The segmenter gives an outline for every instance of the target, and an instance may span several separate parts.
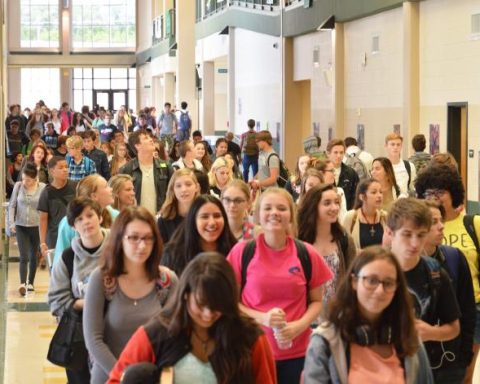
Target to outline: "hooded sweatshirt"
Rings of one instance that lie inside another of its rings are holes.
[[[94,253],[89,253],[83,246],[79,237],[75,237],[72,241],[70,248],[65,249],[64,253],[73,253],[73,273],[70,279],[67,266],[64,261],[65,257],[63,255],[53,268],[48,293],[48,304],[53,315],[60,316],[71,306],[76,299],[84,299],[91,272],[98,266],[99,258],[106,244],[106,239],[110,230],[102,228],[101,230],[104,236],[104,240],[98,249]]]

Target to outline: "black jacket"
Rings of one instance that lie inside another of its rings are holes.
[[[110,168],[106,154],[101,150],[95,148],[89,152],[85,149],[82,151],[84,155],[92,160],[95,164],[96,169],[98,173],[108,181],[111,175]]]
[[[359,178],[355,170],[342,162],[341,167],[341,174],[340,172],[338,187],[340,187],[344,190],[347,206],[347,210],[353,209],[355,199],[356,189],[359,182]]]
[[[173,172],[171,165],[164,161],[159,159],[154,159],[154,178],[155,184],[157,205],[156,210],[159,211],[165,199],[168,184]],[[132,176],[136,196],[137,204],[141,205],[142,172],[137,157],[127,163],[119,170],[119,174],[127,174]]]

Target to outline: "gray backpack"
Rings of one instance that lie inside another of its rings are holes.
[[[369,178],[369,175],[365,165],[360,159],[359,156],[362,151],[360,150],[359,152],[351,154],[347,154],[345,164],[350,167],[353,168],[359,177],[360,181]]]

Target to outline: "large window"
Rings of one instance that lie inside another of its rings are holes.
[[[75,68],[73,72],[74,103],[73,104],[75,110],[81,110],[82,105],[87,105],[92,107],[96,104],[106,109],[117,110],[120,105],[126,105],[136,111],[136,68]]]
[[[21,15],[20,38],[22,48],[59,48],[59,0],[20,0]]]
[[[106,48],[116,49],[135,48],[136,39],[135,30],[135,0],[72,0],[72,39],[73,49]]]
[[[60,104],[60,73],[59,68],[21,68],[21,104],[22,108],[28,107],[33,109],[39,100],[43,100],[48,107],[53,108],[59,108]]]

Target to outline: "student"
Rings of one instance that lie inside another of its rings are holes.
[[[192,122],[191,118],[187,109],[189,104],[183,100],[180,105],[180,109],[176,110],[176,118],[177,124],[176,137],[178,141],[189,140],[192,126]]]
[[[93,365],[91,371],[91,384],[105,383],[121,352],[136,329],[158,314],[162,308],[177,280],[176,276],[165,267],[158,267],[163,247],[153,216],[144,207],[128,207],[120,214],[112,228],[101,257],[99,266],[91,273],[88,283],[83,316],[83,326],[85,341]]]
[[[114,133],[117,131],[117,127],[112,123],[113,116],[110,112],[106,112],[104,120],[102,124],[98,126],[98,130],[100,135],[100,139],[101,143],[108,142],[110,142],[113,138]]]
[[[392,253],[378,246],[373,246],[365,249],[355,258],[338,288],[336,297],[331,302],[326,321],[313,331],[305,359],[304,384],[351,383],[360,383],[381,384],[385,383],[434,384],[427,356],[421,343],[418,339],[413,312],[405,278],[398,262]]]
[[[216,197],[209,195],[199,195],[194,201],[183,223],[174,234],[170,241],[166,246],[162,257],[161,264],[171,269],[180,277],[187,264],[200,252],[218,252],[224,255],[228,254],[236,241],[230,230],[227,217],[224,209],[221,203]]]
[[[110,375],[109,383],[119,383],[127,367],[138,362],[152,362],[160,369],[173,366],[175,382],[188,383],[275,384],[276,380],[272,354],[265,336],[252,320],[240,312],[237,303],[238,289],[233,272],[222,254],[209,252],[197,255],[193,261],[189,264],[180,278],[178,289],[158,316],[137,330],[124,349]]]
[[[308,168],[304,173],[301,180],[300,188],[300,192],[296,201],[297,204],[300,205],[302,200],[307,192],[313,187],[324,183],[324,177],[321,171],[314,168]],[[288,192],[288,188],[287,189]]]
[[[47,166],[47,159],[48,153],[45,144],[41,142],[39,142],[33,146],[30,155],[24,159],[24,163],[31,162],[29,163],[34,164],[37,169],[37,176],[40,182],[47,184],[49,183],[49,178]]]
[[[431,200],[424,201],[432,214],[432,224],[431,229],[427,236],[424,249],[424,255],[429,256],[437,260],[445,271],[449,274],[456,296],[460,311],[462,315],[459,320],[460,324],[460,334],[457,338],[442,345],[443,349],[450,352],[449,359],[445,359],[441,362],[441,366],[435,372],[436,384],[444,383],[447,384],[463,383],[466,371],[472,359],[473,338],[475,327],[476,312],[471,275],[466,258],[460,250],[446,245],[441,245],[443,240],[444,232],[444,226],[443,219],[445,211],[439,203]]]
[[[193,169],[203,170],[203,164],[195,158],[194,146],[192,142],[188,140],[183,140],[185,141],[180,142],[179,148],[179,152],[180,158],[176,161],[172,163],[172,166],[175,170],[184,168]]]
[[[48,293],[48,303],[51,313],[55,316],[60,317],[66,312],[71,310],[82,313],[84,307],[85,297],[91,273],[97,266],[105,245],[108,231],[100,227],[102,210],[99,204],[90,199],[82,198],[76,198],[68,205],[67,214],[69,224],[79,233],[79,237],[73,239],[70,247],[64,251],[58,263],[53,266]],[[89,383],[90,377],[87,358],[84,367],[77,371],[66,370],[69,383]]]
[[[310,189],[303,198],[299,207],[298,214],[298,238],[312,245],[328,266],[333,274],[333,278],[326,283],[324,291],[323,302],[326,303],[334,296],[339,282],[343,277],[350,264],[356,255],[356,248],[352,238],[343,228],[340,224],[338,219],[340,201],[335,186],[328,184],[321,184]]]
[[[434,376],[438,376],[435,371],[441,366],[443,348],[440,343],[454,339],[459,335],[460,329],[459,321],[460,313],[454,292],[447,273],[440,266],[436,260],[425,257],[421,257],[431,225],[431,214],[429,209],[422,201],[412,198],[404,198],[396,201],[389,212],[386,221],[386,231],[391,241],[391,248],[405,274],[409,290],[413,300],[416,317],[415,325],[419,336],[425,345]]]
[[[226,139],[221,137],[217,139],[215,145],[215,158],[217,158],[222,157],[226,155],[228,151],[228,143]]]
[[[53,121],[49,121],[44,124],[45,128],[45,133],[41,138],[48,148],[50,148],[53,150],[57,149],[58,145],[58,133],[55,131]]]
[[[345,194],[346,202],[346,209],[348,210],[352,209],[354,203],[355,193],[359,180],[358,176],[354,169],[348,166],[342,162],[345,154],[345,145],[342,139],[332,139],[328,144],[326,149],[329,160],[333,163],[334,168],[335,184],[336,185],[342,188]]]
[[[268,187],[277,187],[277,180],[280,174],[280,159],[272,147],[273,141],[271,133],[267,130],[262,130],[256,134],[255,140],[259,149],[258,167],[259,167],[258,173],[254,175],[254,179],[250,181],[250,184],[253,189],[260,189],[262,190]]]
[[[311,157],[307,154],[303,154],[297,158],[294,174],[287,183],[285,187],[292,196],[293,200],[296,202],[299,198],[301,187],[301,182],[306,170],[311,167]]]
[[[128,148],[125,142],[116,143],[114,149],[114,153],[111,161],[109,166],[111,175],[114,176],[118,174],[120,168],[127,164],[131,159],[128,152]]]
[[[228,163],[224,157],[218,157],[214,162],[208,174],[210,187],[210,194],[218,198],[220,198],[222,190],[229,182],[233,180],[232,171]]]
[[[77,135],[73,135],[67,139],[66,146],[67,144],[68,153],[65,158],[68,166],[69,179],[73,181],[78,181],[87,176],[96,173],[97,171],[95,164],[91,159],[83,155],[82,151],[83,145],[83,139]]]
[[[37,208],[39,212],[39,230],[40,248],[43,258],[45,258],[47,250],[55,248],[58,230],[58,226],[61,220],[66,214],[68,204],[75,196],[76,183],[68,179],[68,167],[65,159],[55,155],[48,163],[49,174],[52,179],[51,183],[43,190],[40,196]]]
[[[243,158],[242,162],[243,166],[243,177],[246,183],[249,181],[249,177],[250,167],[252,170],[252,174],[255,175],[258,173],[258,163],[259,149],[256,143],[256,134],[255,130],[256,122],[252,118],[247,121],[248,130],[241,135],[241,141],[240,146],[243,154]]]
[[[134,185],[133,184],[133,178],[129,175],[123,174],[119,174],[112,177],[108,182],[108,184],[112,190],[112,194],[114,201],[111,207],[120,212],[127,207],[136,205]]]
[[[213,151],[209,144],[205,139],[204,141],[202,134],[200,130],[195,130],[194,132],[193,130],[192,137],[193,141],[195,144],[199,142],[204,142],[208,153],[211,157],[213,155]]]
[[[37,262],[37,254],[39,247],[39,233],[38,229],[39,221],[39,214],[37,210],[38,203],[41,193],[47,185],[37,180],[38,171],[34,164],[28,162],[22,171],[21,180],[15,183],[8,208],[8,222],[10,226],[10,234],[16,234],[20,259],[19,267],[20,279],[20,285],[18,290],[21,296],[25,296],[27,290],[33,293]],[[27,268],[28,270],[28,281],[27,278]]]
[[[414,190],[414,182],[417,174],[416,169],[414,164],[408,161],[402,159],[402,153],[403,137],[395,133],[389,133],[385,139],[385,147],[388,159],[391,161],[395,175],[396,180],[400,189],[400,193],[408,196],[410,192]]]
[[[241,288],[240,309],[253,318],[262,325],[270,344],[276,363],[278,383],[283,384],[298,383],[304,363],[304,357],[310,334],[310,325],[318,316],[322,309],[323,285],[333,276],[324,261],[312,246],[295,239],[292,235],[295,231],[295,206],[290,194],[283,188],[270,188],[261,194],[255,209],[256,220],[262,227],[263,233],[259,235],[256,241],[238,243],[232,250],[227,258],[234,270],[237,281]],[[244,262],[247,255],[250,262]]]
[[[345,145],[345,156],[343,160],[346,164],[349,157],[356,157],[363,163],[367,176],[370,171],[372,166],[373,158],[371,154],[366,151],[361,149],[358,145],[357,139],[353,137],[346,137],[344,141]]]
[[[384,229],[386,214],[381,208],[383,201],[383,195],[380,183],[373,179],[368,179],[360,182],[357,188],[355,203],[353,210],[347,212],[344,218],[343,223],[344,228],[352,235],[355,245],[359,250],[371,245],[381,245],[383,240]]]
[[[107,156],[103,150],[96,148],[95,143],[97,136],[96,132],[92,130],[89,130],[83,133],[83,148],[82,153],[87,157],[92,160],[95,164],[96,169],[99,174],[107,180],[109,180],[111,175],[110,171],[109,162]]]
[[[242,180],[231,180],[223,190],[221,196],[221,200],[225,209],[228,219],[230,230],[237,240],[250,240],[257,236],[257,232],[261,229],[257,227],[248,219],[252,203],[249,186]]]
[[[235,163],[235,167],[237,167],[237,169],[241,161],[241,149],[239,145],[234,141],[235,136],[233,132],[230,131],[225,134],[225,138],[227,141],[227,153],[231,155],[233,160]],[[242,178],[242,176],[239,177]]]
[[[209,172],[210,170],[212,165],[212,161],[208,153],[207,148],[208,144],[204,141],[198,141],[194,143],[194,145],[195,159],[201,162],[202,165],[205,172]]]
[[[409,196],[406,194],[402,194],[396,180],[396,178],[391,161],[385,157],[379,157],[374,159],[372,166],[371,174],[372,178],[379,182],[381,186],[383,202],[382,203],[382,210],[388,211],[393,202],[399,198],[405,197]]]
[[[449,164],[430,166],[426,168],[419,174],[415,183],[415,188],[418,195],[428,200],[434,200],[440,203],[443,207],[445,211],[444,230],[444,236],[443,243],[459,249],[466,257],[471,273],[476,305],[476,323],[473,348],[474,356],[466,374],[465,383],[468,383],[472,381],[475,365],[480,349],[480,278],[479,269],[480,251],[477,247],[472,236],[474,236],[480,239],[480,216],[468,217],[462,210],[465,198],[465,190],[462,179],[455,166],[451,163]],[[468,219],[472,220],[469,226]]]
[[[424,168],[429,164],[432,158],[431,154],[425,152],[426,144],[426,140],[425,135],[421,134],[416,134],[412,139],[412,146],[415,152],[408,160],[409,162],[414,164],[417,174]]]
[[[168,186],[165,201],[160,211],[160,216],[157,223],[163,243],[166,244],[172,237],[175,231],[185,219],[193,202],[200,192],[200,187],[193,172],[187,168],[183,168],[174,172]]]
[[[171,109],[171,103],[165,102],[163,111],[160,115],[157,120],[157,137],[160,137],[160,140],[168,142],[170,147],[173,140],[174,135],[176,134],[177,128],[177,120],[175,114]]]

